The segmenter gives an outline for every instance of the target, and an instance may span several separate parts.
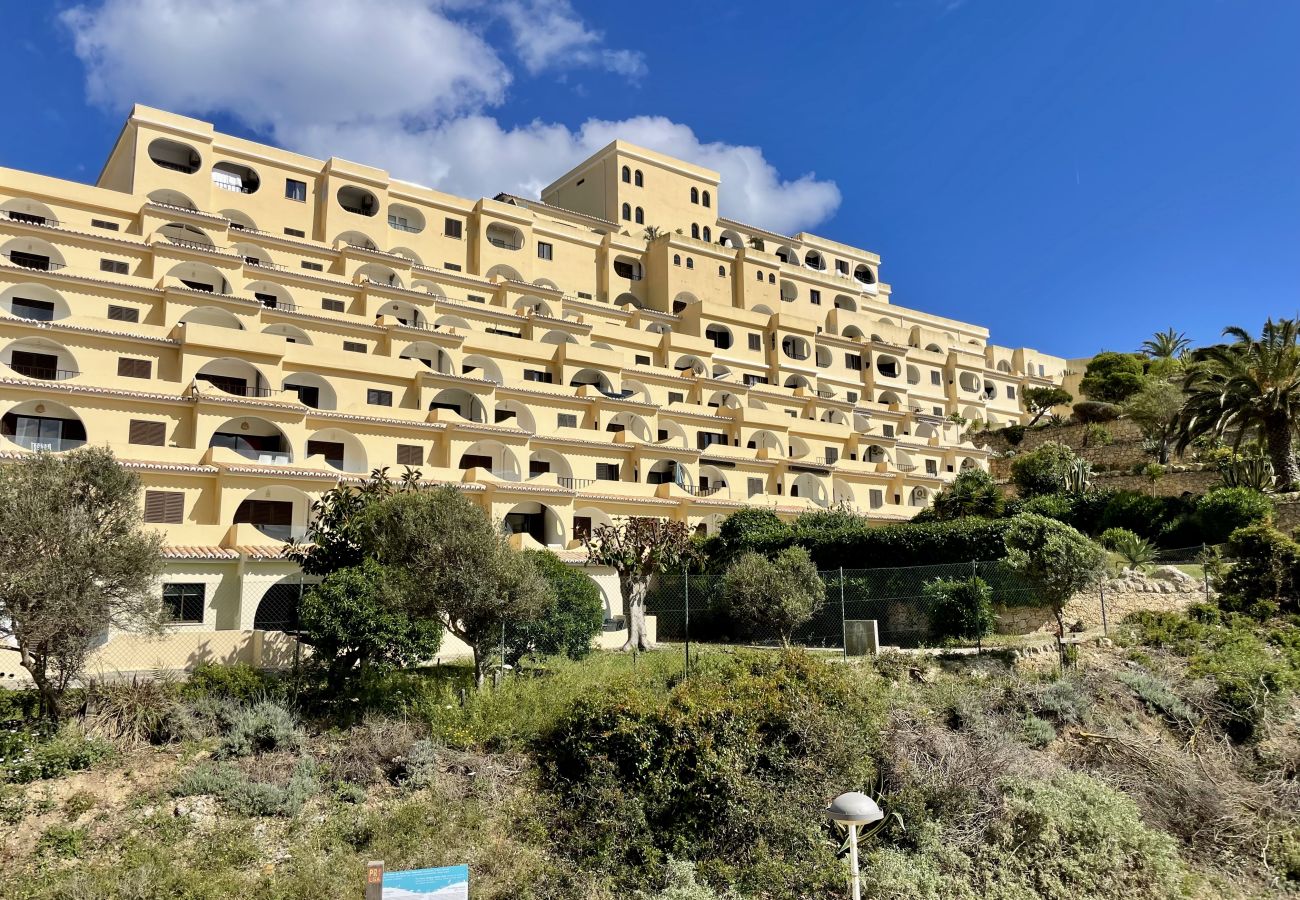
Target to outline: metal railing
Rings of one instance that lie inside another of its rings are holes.
[[[584,478],[576,478],[568,476],[557,476],[557,481],[561,487],[572,490],[581,490],[593,484],[596,479]]]
[[[180,164],[152,157],[151,160],[157,165],[162,168],[187,174],[192,174],[198,171],[198,167],[190,164]]]
[[[367,211],[365,207],[361,207],[340,203],[343,209],[351,213],[370,217],[374,215],[374,211]]]
[[[406,224],[397,223],[390,220],[388,224],[390,228],[409,233],[419,233],[422,229]]]
[[[42,438],[20,435],[9,435],[9,440],[26,450],[38,451],[60,452],[80,448],[86,444],[86,439],[56,438]]]
[[[46,271],[57,271],[66,268],[64,263],[56,262],[47,257],[21,253],[12,251],[0,254],[7,258],[11,264],[30,269]]]
[[[299,309],[298,305],[288,301],[275,300],[273,301],[260,301],[264,308],[281,311],[294,312]]]
[[[48,227],[60,227],[60,221],[54,217],[8,210],[7,215],[10,220],[30,224]]]
[[[520,245],[513,244],[509,242],[499,238],[488,237],[488,240],[491,245],[498,248],[512,251],[516,251],[522,248]]]
[[[63,380],[72,378],[82,374],[76,370],[64,370],[46,366],[28,365],[19,365],[11,364],[10,368],[17,373],[27,377],[45,380]]]

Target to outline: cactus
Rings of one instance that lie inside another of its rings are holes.
[[[1262,492],[1272,491],[1275,486],[1275,477],[1271,461],[1263,455],[1237,456],[1221,464],[1219,470],[1224,485],[1228,487],[1246,487]]]
[[[1078,495],[1086,493],[1091,487],[1092,464],[1085,459],[1077,458],[1064,472],[1063,479],[1065,492]]]

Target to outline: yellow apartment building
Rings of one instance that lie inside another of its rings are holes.
[[[505,194],[473,201],[393,178],[383,170],[336,158],[318,160],[216,132],[210,123],[136,106],[94,185],[0,168],[0,450],[9,460],[28,452],[106,444],[142,478],[145,519],[166,531],[168,570],[161,589],[180,629],[193,628],[213,655],[289,618],[299,573],[279,556],[285,539],[309,534],[311,504],[323,491],[377,469],[418,468],[425,481],[458,483],[524,544],[572,553],[593,526],[632,514],[671,517],[707,532],[740,506],[764,505],[784,516],[842,504],[881,522],[908,519],[959,471],[987,464],[951,416],[997,425],[1022,421],[1021,393],[1027,387],[1061,382],[1067,362],[1029,349],[994,346],[985,328],[896,306],[875,254],[810,234],[783,235],[721,216],[719,173],[617,140],[529,199]]]

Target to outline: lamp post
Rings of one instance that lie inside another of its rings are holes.
[[[835,798],[827,808],[826,815],[830,820],[849,828],[850,836],[850,861],[852,892],[852,900],[861,900],[861,890],[858,860],[858,827],[883,820],[883,813],[877,804],[868,796],[860,792],[847,792]]]

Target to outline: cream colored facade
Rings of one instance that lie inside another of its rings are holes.
[[[261,606],[269,587],[298,583],[293,567],[277,558],[282,538],[307,534],[311,502],[328,488],[378,468],[418,467],[427,481],[458,483],[527,543],[572,553],[586,528],[630,514],[667,516],[710,531],[735,508],[763,504],[785,516],[842,503],[882,522],[909,518],[958,470],[987,462],[948,419],[955,414],[996,424],[1022,421],[1022,389],[1061,381],[1066,361],[1030,350],[992,346],[985,329],[894,305],[875,254],[805,233],[788,237],[719,216],[719,174],[622,142],[613,143],[544,190],[540,201],[506,195],[472,201],[392,178],[381,170],[335,158],[324,162],[215,132],[202,121],[137,106],[94,186],[2,168],[0,175],[0,449],[10,457],[34,450],[106,444],[144,480],[146,517],[167,531],[170,582],[204,585],[187,618],[209,630],[246,630],[275,621]]]

